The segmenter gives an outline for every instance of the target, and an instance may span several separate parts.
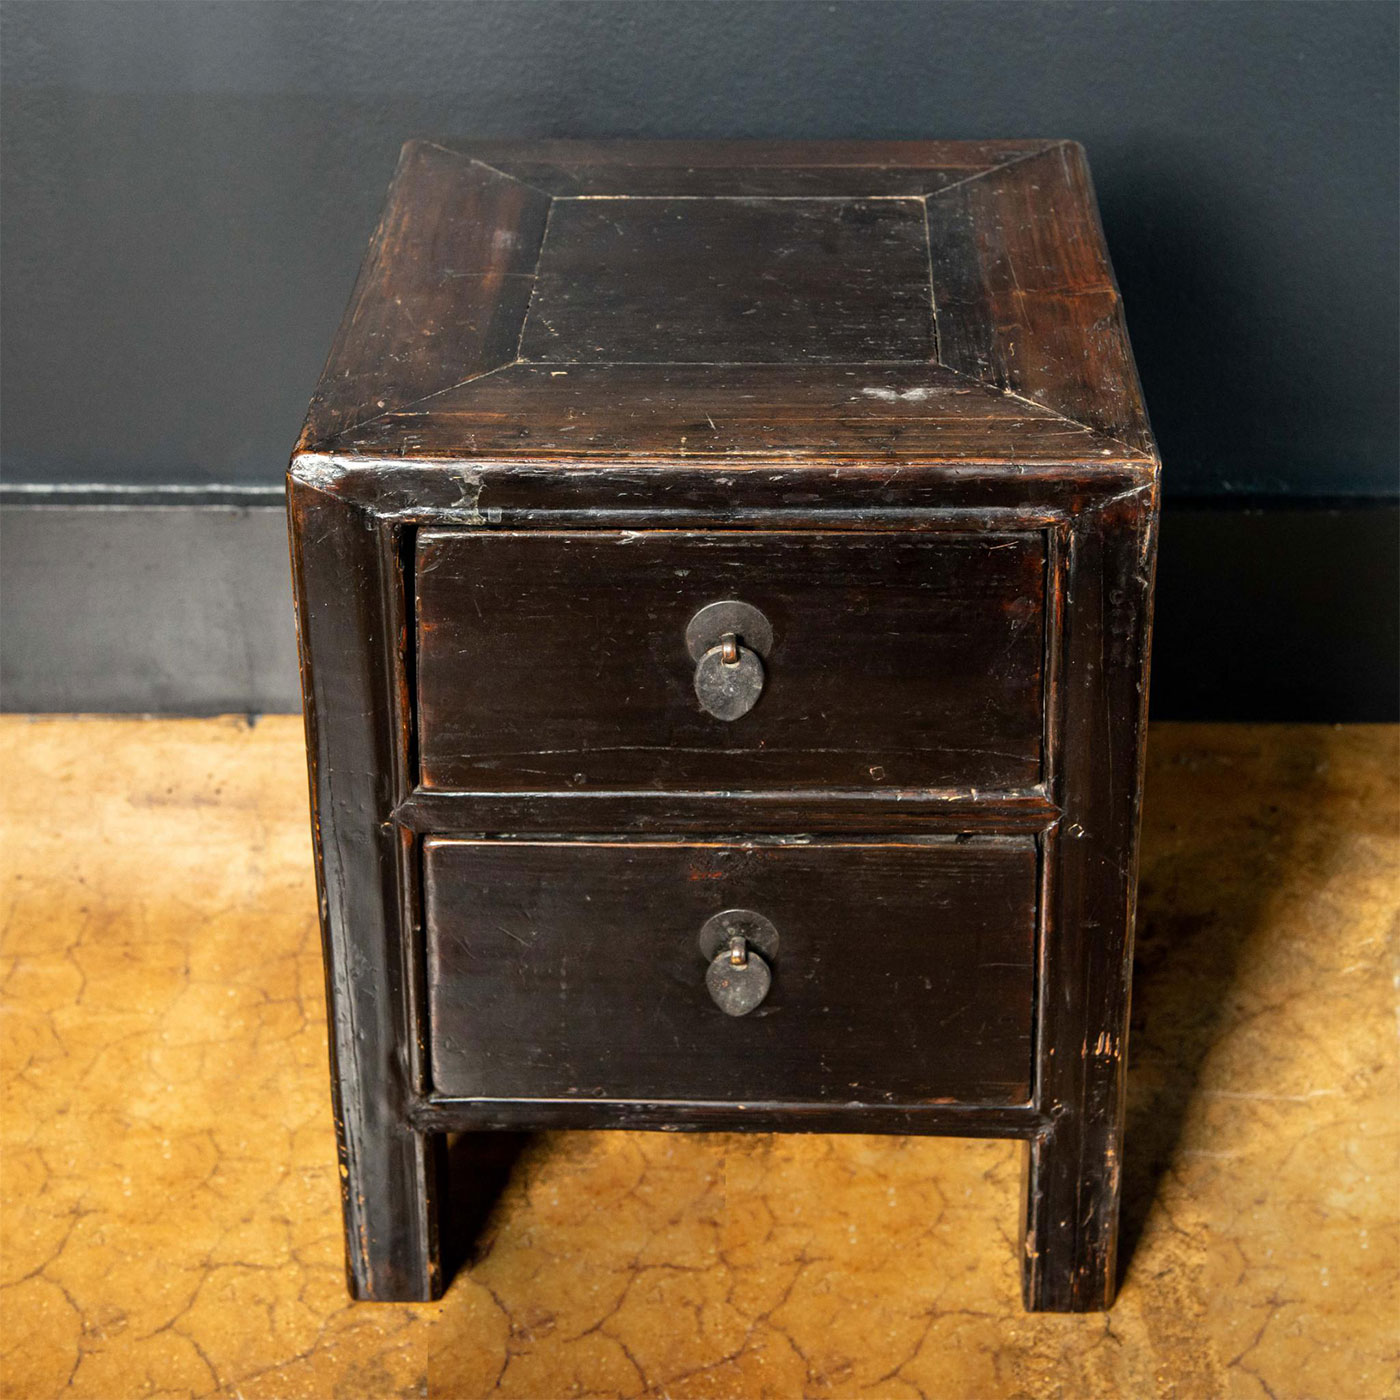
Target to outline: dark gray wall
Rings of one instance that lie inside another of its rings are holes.
[[[0,9],[0,239],[3,393],[0,468],[11,482],[277,483],[401,141],[411,134],[722,136],[1069,136],[1087,144],[1167,470],[1168,493],[1393,494],[1397,483],[1397,7],[1390,3],[735,3],[233,3],[7,2]]]
[[[0,477],[0,709],[197,711],[287,709],[296,705],[289,584],[278,498],[282,470],[402,141],[409,135],[735,137],[1069,136],[1087,145],[1167,472],[1152,713],[1165,718],[1384,719],[1400,716],[1400,519],[1397,515],[1397,15],[1394,3],[992,3],[691,3],[687,0],[386,4],[3,1],[0,12]],[[54,490],[59,483],[100,484],[104,492]]]

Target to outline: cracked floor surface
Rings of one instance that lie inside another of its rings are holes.
[[[0,1158],[0,1384],[6,1397],[137,1397],[560,1397],[1144,1397],[1362,1400],[1399,1395],[1400,1265],[1400,1086],[1396,1064],[1397,740],[1394,727],[1159,726],[1151,734],[1125,1174],[1125,1284],[1109,1316],[1026,1316],[1020,1311],[1013,1245],[1021,1149],[1010,1143],[845,1137],[578,1133],[458,1144],[463,1218],[489,1204],[470,1183],[507,1183],[478,1229],[473,1261],[436,1306],[350,1306],[344,1292],[300,724],[293,719],[181,721],[0,719],[3,1041]]]

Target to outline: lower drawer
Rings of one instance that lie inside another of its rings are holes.
[[[428,839],[424,843],[429,1040],[434,1090],[449,1097],[914,1104],[934,1102],[1018,1104],[1030,1099],[1038,849],[1033,838],[948,838],[872,843],[746,843]],[[738,909],[760,915],[776,934],[768,993],[747,1015],[725,1014],[706,983],[716,933],[702,952],[702,930],[720,912]]]

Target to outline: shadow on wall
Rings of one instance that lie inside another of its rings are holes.
[[[1273,190],[1254,188],[1242,193],[1229,165],[1207,166],[1155,141],[1137,139],[1115,150],[1105,141],[1089,149],[1105,233],[1123,296],[1133,350],[1164,463],[1167,498],[1243,494],[1265,499],[1287,494],[1317,499],[1369,478],[1371,493],[1400,494],[1400,480],[1358,470],[1362,464],[1393,463],[1400,434],[1400,337],[1392,317],[1379,325],[1371,307],[1357,307],[1356,267],[1344,260],[1328,261],[1313,241],[1300,240],[1296,216],[1265,206]],[[1392,305],[1400,291],[1381,229],[1375,231],[1377,262],[1384,265],[1372,293],[1376,302]]]
[[[1151,710],[1153,719],[1254,721],[1393,722],[1400,718],[1400,506],[1392,502],[1312,509],[1282,504],[1270,510],[1232,505],[1168,506],[1162,522],[1155,614]]]
[[[1192,192],[1167,166],[1168,156],[1138,141],[1119,156],[1095,162],[1095,180],[1105,234],[1122,294],[1134,353],[1153,426],[1163,456],[1165,493],[1229,487],[1228,476],[1259,481],[1264,444],[1277,427],[1272,421],[1273,405],[1257,391],[1271,350],[1248,325],[1251,307],[1258,309],[1261,273],[1235,249],[1222,221],[1227,218],[1228,200]]]
[[[1393,360],[1364,367],[1378,387],[1370,423],[1357,421],[1357,374],[1345,295],[1316,278],[1299,287],[1292,227],[1260,238],[1264,210],[1241,207],[1226,170],[1177,169],[1170,152],[1140,139],[1095,158],[1103,222],[1125,301],[1133,346],[1163,459],[1165,502],[1157,585],[1152,711],[1156,719],[1393,721],[1400,718],[1400,503],[1395,499],[1325,499],[1272,495],[1302,461],[1330,467],[1394,455],[1397,392]],[[1284,284],[1307,303],[1313,335],[1312,353],[1300,356],[1297,334],[1278,327],[1278,290]],[[1220,494],[1193,496],[1203,485]]]

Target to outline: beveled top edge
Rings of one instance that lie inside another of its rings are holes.
[[[508,167],[515,164],[555,165],[580,171],[598,167],[631,167],[638,170],[722,170],[736,168],[814,170],[862,169],[957,170],[973,173],[1068,143],[1065,138],[1001,138],[990,140],[907,139],[903,140],[679,140],[487,139],[451,138],[415,138],[404,146],[431,145],[510,173]]]
[[[383,215],[295,451],[382,459],[473,462],[538,458],[537,444],[497,440],[414,451],[421,422],[457,407],[466,386],[526,367],[510,322],[527,306],[554,201],[607,196],[586,192],[595,183],[645,184],[659,174],[701,181],[709,200],[734,183],[861,174],[863,183],[836,197],[860,200],[872,174],[914,175],[923,189],[882,196],[923,200],[930,232],[930,274],[941,278],[936,367],[1015,405],[1023,423],[1019,462],[1052,460],[1157,462],[1081,147],[1070,141],[753,142],[419,141],[406,142]],[[860,459],[860,444],[773,444],[757,439],[714,455],[719,462]],[[994,460],[1001,454],[990,440],[981,453],[951,439],[945,452],[926,441],[875,452],[876,463]],[[662,461],[655,443],[615,441],[579,454],[580,466],[610,455]],[[489,279],[492,321],[475,339],[454,340],[455,328],[480,317]],[[1092,325],[1097,361],[1076,374],[1074,349]],[[1030,201],[1046,209],[1047,242],[1023,226]],[[443,283],[441,258],[481,273]],[[390,446],[379,420],[413,418]],[[433,307],[442,331],[423,330],[420,313]],[[1035,419],[1047,426],[1046,442],[1031,444]],[[692,443],[681,455],[693,463],[709,456]],[[1083,430],[1080,451],[1064,438],[1067,429]],[[571,459],[566,450],[544,454],[562,467]],[[798,198],[823,198],[804,183]],[[1054,362],[1049,378],[1037,363]]]

